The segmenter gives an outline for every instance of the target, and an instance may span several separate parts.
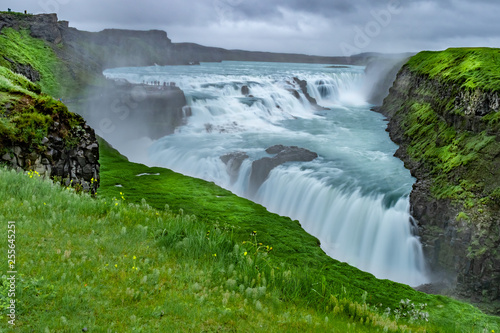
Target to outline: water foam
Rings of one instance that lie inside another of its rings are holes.
[[[334,258],[345,261],[378,277],[414,285],[427,282],[422,251],[418,238],[413,235],[410,220],[408,196],[413,180],[400,161],[392,157],[396,147],[386,135],[383,117],[370,111],[360,91],[363,84],[363,68],[329,69],[315,65],[240,63],[235,62],[200,66],[113,70],[107,72],[108,76],[125,78],[132,82],[151,81],[173,81],[185,92],[193,114],[188,120],[187,125],[177,129],[176,133],[158,140],[150,147],[150,157],[154,163],[184,174],[205,179],[264,205],[271,211],[299,220],[304,229],[319,239],[325,252]],[[253,197],[248,193],[252,162],[268,155],[264,150],[273,144],[296,145],[317,152],[321,157],[310,163],[287,163],[274,169]],[[245,152],[249,157],[242,163],[237,179],[231,179],[220,156],[237,151]],[[307,81],[308,93],[322,105],[331,108],[327,111],[315,112],[294,81],[294,77]],[[248,87],[248,95],[242,95],[242,86]]]

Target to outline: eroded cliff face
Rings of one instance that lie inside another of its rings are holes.
[[[93,129],[88,126],[82,117],[68,111],[62,103],[47,96],[26,94],[19,100],[15,98],[23,93],[14,91],[15,97],[6,96],[0,103],[0,116],[5,127],[0,130],[0,163],[4,163],[19,171],[31,171],[40,176],[50,177],[65,186],[73,187],[77,190],[95,194],[99,185],[100,176],[99,153],[98,143]]]
[[[3,13],[5,14],[0,14],[0,30],[10,27],[17,30],[22,29],[30,30],[30,35],[34,38],[42,39],[52,43],[59,44],[62,40],[62,35],[58,25],[58,19],[56,14],[25,15],[16,15]]]
[[[104,86],[89,90],[85,110],[82,114],[89,123],[104,137],[108,139],[126,141],[148,137],[152,139],[157,139],[173,133],[177,127],[184,125],[191,114],[191,110],[188,105],[183,91],[172,83],[166,82],[151,84],[132,84],[126,81],[116,81],[108,80]]]
[[[400,146],[396,154],[417,179],[410,197],[412,215],[417,222],[426,257],[435,281],[431,291],[451,294],[488,305],[488,310],[497,313],[500,309],[500,152],[500,133],[498,129],[498,118],[500,102],[498,93],[479,89],[465,89],[462,84],[441,80],[418,72],[405,65],[400,71],[380,111],[389,118],[388,130],[393,141]]]

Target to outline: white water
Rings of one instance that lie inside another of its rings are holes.
[[[178,129],[176,133],[156,141],[148,148],[151,164],[164,166],[187,175],[205,179],[264,205],[268,210],[299,220],[304,229],[319,238],[324,251],[334,258],[345,261],[378,277],[414,285],[427,282],[421,246],[411,229],[408,196],[414,181],[401,162],[392,155],[397,147],[390,140],[385,130],[386,124],[382,116],[370,110],[361,93],[364,76],[363,67],[331,68],[320,65],[261,63],[225,62],[198,66],[176,66],[114,69],[104,72],[109,78],[123,78],[136,83],[155,81],[175,82],[185,93],[193,113],[186,125]],[[274,169],[254,196],[248,192],[252,161],[269,155],[264,150],[274,144],[295,145],[318,153],[319,157],[311,162],[289,162]],[[242,165],[236,178],[231,178],[220,156],[237,151],[245,152],[249,157]],[[293,76],[308,81],[308,93],[322,105],[330,109],[315,112],[301,92],[299,101],[288,89],[300,90],[298,86],[293,84]],[[248,85],[251,96],[245,97],[241,93],[242,85]]]

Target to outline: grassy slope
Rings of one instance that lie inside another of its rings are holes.
[[[210,223],[173,209],[154,209],[143,202],[134,205],[133,191],[125,192],[132,186],[154,179],[156,193],[144,195],[155,201],[163,193],[161,184],[170,178],[169,185],[175,185],[175,179],[190,183],[193,179],[174,174],[169,170],[147,167],[127,162],[111,149],[102,149],[102,164],[114,163],[119,169],[103,171],[102,178],[104,187],[99,199],[93,199],[86,195],[80,195],[29,174],[24,175],[0,169],[0,234],[7,235],[7,221],[16,221],[16,268],[18,272],[16,301],[17,329],[21,331],[48,331],[52,332],[79,331],[86,326],[91,332],[108,330],[119,332],[136,331],[271,331],[315,331],[320,332],[336,330],[344,332],[375,331],[424,331],[475,332],[498,330],[500,323],[498,318],[485,316],[471,306],[442,297],[413,293],[413,302],[428,301],[431,322],[418,321],[412,324],[403,319],[396,321],[362,302],[371,300],[371,293],[358,297],[348,281],[339,292],[335,286],[341,283],[330,270],[320,274],[312,267],[291,264],[276,254],[283,250],[278,246],[269,252],[265,242],[259,246],[266,229],[258,230],[256,236],[244,235],[245,244],[227,228],[217,227]],[[385,281],[374,280],[370,275],[358,271],[352,278],[368,290],[374,285],[382,289],[392,289],[398,298],[408,296],[408,288]],[[194,203],[200,203],[198,211],[204,210],[199,194],[212,200],[223,191],[195,180],[197,187],[189,195]],[[115,187],[107,187],[119,178],[124,187],[112,198]],[[160,172],[160,176],[135,176],[136,172]],[[6,253],[8,243],[6,238],[0,245],[0,252]],[[281,218],[271,214],[268,223],[279,222]],[[0,328],[8,328],[4,314],[0,320]],[[0,295],[5,295],[6,282],[2,279]],[[249,209],[241,202],[231,210]],[[7,299],[0,296],[0,306],[5,306]],[[6,262],[2,261],[2,271],[6,271]],[[208,187],[205,193],[198,189]],[[286,227],[280,234],[286,234]]]
[[[60,82],[63,77],[66,83],[71,81],[68,77],[68,73],[64,72],[64,66],[60,63],[52,49],[44,41],[36,39],[30,37],[29,31],[25,30],[17,31],[11,28],[7,28],[1,30],[0,37],[0,54],[20,64],[31,64],[31,66],[41,73],[40,85],[43,91],[54,96],[64,92],[74,87],[65,87]],[[13,70],[11,63],[0,56],[0,65]]]
[[[228,233],[215,230],[207,237],[205,225],[188,215],[153,209],[145,204],[129,206],[127,198],[94,200],[87,196],[79,196],[50,182],[0,169],[0,215],[3,222],[0,227],[2,234],[7,235],[7,221],[16,221],[16,268],[18,272],[16,303],[16,328],[21,331],[44,331],[57,332],[80,331],[85,327],[90,331],[104,331],[109,328],[112,332],[215,331],[330,331],[334,329],[342,331],[379,331],[399,327],[392,320],[372,313],[364,306],[345,300],[334,300],[330,303],[337,306],[336,313],[318,311],[299,301],[282,301],[283,294],[274,287],[289,288],[301,282],[296,270],[289,270],[283,265],[265,277],[263,265],[260,272],[254,269],[255,264],[264,263],[267,257],[250,244],[234,245]],[[7,285],[2,278],[0,285],[0,307],[5,306],[8,300],[3,297]],[[6,315],[0,317],[0,329],[8,327]],[[366,325],[360,324],[360,319],[371,318]],[[352,312],[352,320],[340,307]],[[6,241],[1,244],[2,253],[6,252]],[[2,260],[2,272],[6,268]]]
[[[70,132],[64,129],[65,126],[72,128],[83,124],[83,119],[79,116],[69,112],[66,106],[48,95],[40,94],[40,87],[28,80],[23,76],[14,73],[7,68],[0,66],[0,155],[7,153],[12,153],[11,148],[14,146],[24,146],[37,153],[41,153],[47,148],[41,144],[44,137],[47,137],[50,128],[56,120],[60,123],[58,135],[67,142],[76,142],[77,138]]]
[[[486,48],[454,48],[443,51],[427,51],[421,52],[409,60],[408,64],[412,70],[422,74],[427,75],[431,78],[437,78],[444,81],[459,84],[462,88],[469,89],[479,89],[483,91],[500,92],[500,49]]]

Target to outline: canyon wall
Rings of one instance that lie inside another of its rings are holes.
[[[485,49],[451,49],[443,52],[423,52],[414,57],[400,70],[394,83],[380,110],[389,119],[388,130],[393,141],[400,146],[396,154],[417,179],[411,194],[411,213],[418,225],[426,257],[435,282],[432,286],[427,286],[429,291],[450,294],[485,305],[491,312],[498,313],[500,296],[500,171],[499,90],[494,81],[496,76],[491,59],[500,59],[499,52]]]

